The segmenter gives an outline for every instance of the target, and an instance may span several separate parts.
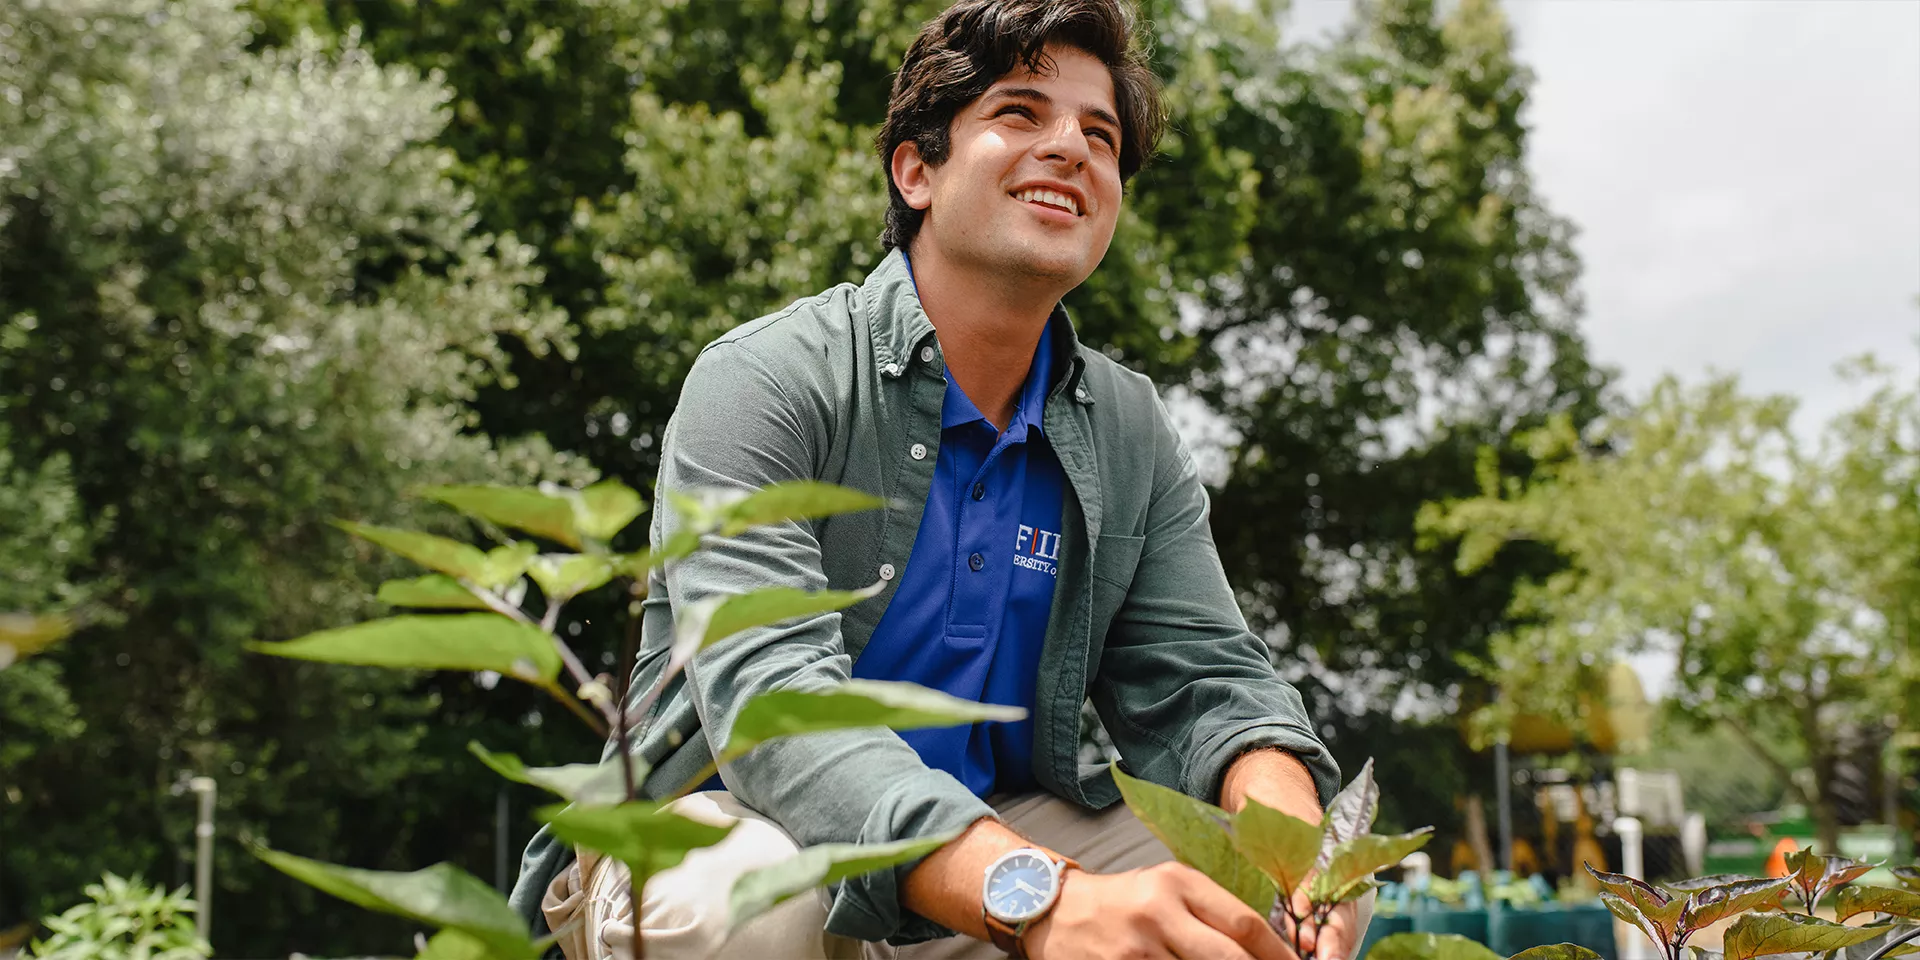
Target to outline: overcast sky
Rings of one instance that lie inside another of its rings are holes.
[[[1589,341],[1600,360],[1621,369],[1629,394],[1637,396],[1665,372],[1696,381],[1713,369],[1737,373],[1749,390],[1795,394],[1803,399],[1802,430],[1808,430],[1858,397],[1830,373],[1836,361],[1870,350],[1920,378],[1920,11],[1920,0],[1516,0],[1506,3],[1520,58],[1538,74],[1528,110],[1530,166],[1551,207],[1578,225]],[[1294,37],[1322,34],[1349,18],[1347,0],[1296,0]]]
[[[1628,394],[1637,398],[1664,373],[1698,382],[1712,370],[1737,373],[1748,390],[1797,395],[1803,403],[1797,425],[1804,435],[1863,395],[1831,374],[1837,361],[1870,351],[1920,379],[1920,31],[1920,0],[1508,0],[1519,56],[1537,75],[1528,111],[1530,164],[1537,186],[1555,210],[1578,225],[1588,340],[1600,360],[1621,370]],[[1294,37],[1326,34],[1350,18],[1349,0],[1295,0]],[[1634,661],[1652,696],[1670,686],[1672,659],[1649,655]]]

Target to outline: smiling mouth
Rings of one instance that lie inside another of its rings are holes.
[[[1045,189],[1034,188],[1020,191],[1011,195],[1017,199],[1064,212],[1079,217],[1081,212],[1077,201],[1069,195]]]

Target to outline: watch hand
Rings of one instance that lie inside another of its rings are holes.
[[[1013,885],[1018,889],[1036,896],[1043,896],[1041,891],[1031,886],[1022,880],[1016,879]]]

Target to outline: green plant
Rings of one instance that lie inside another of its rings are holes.
[[[810,592],[781,587],[695,600],[678,608],[664,670],[639,698],[628,696],[647,572],[686,557],[712,541],[766,525],[815,519],[879,506],[869,495],[827,484],[800,480],[748,493],[709,491],[669,496],[687,528],[655,551],[621,554],[608,543],[646,510],[639,493],[615,481],[576,490],[473,486],[430,487],[422,494],[496,528],[519,531],[574,551],[543,553],[533,539],[510,539],[490,550],[416,531],[342,522],[339,527],[434,571],[422,577],[383,583],[377,597],[395,606],[439,612],[389,617],[251,649],[277,656],[331,663],[491,672],[540,688],[618,744],[612,758],[599,763],[530,768],[517,757],[469,744],[474,756],[502,777],[549,791],[567,800],[535,811],[561,840],[605,853],[628,866],[635,891],[694,850],[717,843],[730,831],[674,814],[668,805],[713,773],[706,769],[665,797],[640,798],[648,770],[633,752],[651,708],[674,677],[704,648],[747,629],[842,609],[876,594],[880,587]],[[295,878],[349,902],[438,928],[420,955],[531,960],[551,941],[537,940],[499,894],[477,878],[445,863],[408,873],[353,869],[261,847],[255,855]],[[914,684],[851,680],[833,691],[769,693],[745,704],[715,762],[724,763],[775,737],[881,724],[899,729],[1020,719],[1023,710],[964,701]],[[732,890],[730,921],[735,926],[795,894],[831,881],[923,857],[952,837],[934,836],[895,844],[813,846],[787,862],[743,876]],[[613,582],[628,598],[626,655],[617,676],[592,676],[556,630],[567,602]],[[537,616],[523,607],[531,580],[545,601]]]
[[[1128,776],[1115,765],[1112,772],[1129,808],[1170,850],[1179,861],[1204,872],[1252,908],[1268,916],[1275,929],[1291,934],[1296,952],[1306,958],[1302,936],[1306,922],[1324,923],[1338,905],[1356,900],[1377,887],[1373,872],[1396,863],[1430,840],[1431,827],[1397,836],[1371,834],[1380,796],[1369,760],[1359,774],[1330,802],[1320,825],[1299,819],[1250,799],[1235,815],[1174,790]]]
[[[138,877],[128,880],[107,872],[100,883],[90,884],[84,889],[89,900],[43,921],[51,935],[30,945],[26,955],[37,960],[202,960],[210,956],[212,948],[198,936],[194,920],[197,907],[184,888],[170,892],[144,884]]]

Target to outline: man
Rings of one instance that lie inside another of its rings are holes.
[[[821,957],[861,949],[873,956],[1189,957],[1292,957],[1268,922],[1197,871],[1176,864],[1121,804],[1109,774],[1076,764],[1082,702],[1090,695],[1131,773],[1235,810],[1248,798],[1315,820],[1339,773],[1238,612],[1210,538],[1204,489],[1150,382],[1079,345],[1059,303],[1104,257],[1121,211],[1123,183],[1146,161],[1162,124],[1156,83],[1138,50],[1125,0],[962,0],[924,28],[903,59],[879,143],[890,189],[885,260],[861,286],[843,285],[730,332],[701,353],[664,439],[660,488],[751,488],[793,479],[831,480],[882,496],[886,510],[759,530],[721,543],[651,579],[637,689],[657,676],[678,607],[707,596],[778,584],[814,589],[885,583],[881,595],[844,612],[749,632],[702,654],[662,700],[639,751],[653,766],[646,791],[661,796],[706,767],[745,700],[769,689],[822,689],[855,677],[914,681],[972,699],[1027,707],[1026,722],[900,733],[877,729],[783,739],[757,748],[677,806],[691,816],[738,824],[728,839],[648,883],[635,909],[621,867],[590,859],[562,869],[568,851],[536,839],[514,901],[565,934],[570,959],[629,955],[634,927],[645,931],[647,956]],[[850,879],[818,898],[794,898],[721,945],[732,878],[820,842],[890,842],[947,831],[960,835],[919,862]],[[1322,958],[1344,956],[1360,934],[1357,911],[1345,909],[1318,932]],[[677,530],[669,510],[655,512],[655,544]]]

